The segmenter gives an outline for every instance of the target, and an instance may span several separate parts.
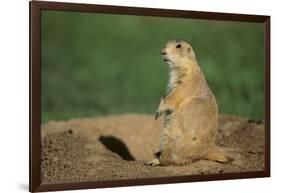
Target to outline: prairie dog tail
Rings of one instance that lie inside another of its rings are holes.
[[[236,159],[240,157],[239,153],[241,150],[237,148],[228,148],[216,146],[212,148],[211,148],[207,154],[206,157],[207,160],[210,160],[220,162],[222,163],[231,162]]]

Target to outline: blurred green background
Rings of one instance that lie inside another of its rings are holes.
[[[218,101],[220,112],[224,114],[232,114],[259,119],[263,119],[263,95],[264,91],[263,80],[263,65],[264,59],[263,46],[263,25],[256,23],[212,21],[188,19],[117,15],[43,10],[41,18],[41,84],[42,88],[41,97],[41,118],[43,123],[49,120],[58,120],[82,117],[88,117],[129,112],[154,113],[158,105],[160,97],[165,93],[168,77],[167,65],[161,59],[160,50],[168,39],[184,39],[191,43],[208,82]]]

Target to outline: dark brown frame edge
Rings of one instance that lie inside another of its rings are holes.
[[[115,187],[139,185],[146,185],[170,183],[176,183],[202,181],[222,180],[233,179],[251,178],[266,177],[270,177],[270,16],[258,15],[252,15],[225,13],[190,11],[146,8],[127,7],[69,3],[31,1],[29,7],[30,29],[29,38],[30,42],[29,49],[30,50],[29,63],[30,75],[29,79],[30,84],[29,99],[30,104],[29,109],[29,121],[30,125],[29,130],[30,134],[29,143],[29,192],[50,191],[82,189],[110,187]],[[55,10],[68,11],[85,12],[106,13],[117,14],[138,15],[167,17],[190,18],[198,19],[217,20],[263,23],[265,32],[264,42],[265,56],[265,64],[264,68],[265,86],[265,113],[264,117],[265,121],[265,171],[233,173],[186,176],[153,178],[121,180],[108,181],[86,182],[59,184],[41,184],[40,164],[41,146],[41,134],[40,130],[41,126],[41,93],[40,48],[40,37],[41,33],[40,28],[40,24],[41,10]]]

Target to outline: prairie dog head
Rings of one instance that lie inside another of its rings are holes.
[[[191,61],[196,61],[196,57],[194,52],[190,44],[183,40],[171,40],[166,43],[166,45],[161,49],[161,53],[164,60],[166,62],[173,68],[174,67],[181,67],[188,64]]]

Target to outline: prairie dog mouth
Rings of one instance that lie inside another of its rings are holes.
[[[166,62],[170,62],[170,60],[166,55],[162,55],[163,60]]]

